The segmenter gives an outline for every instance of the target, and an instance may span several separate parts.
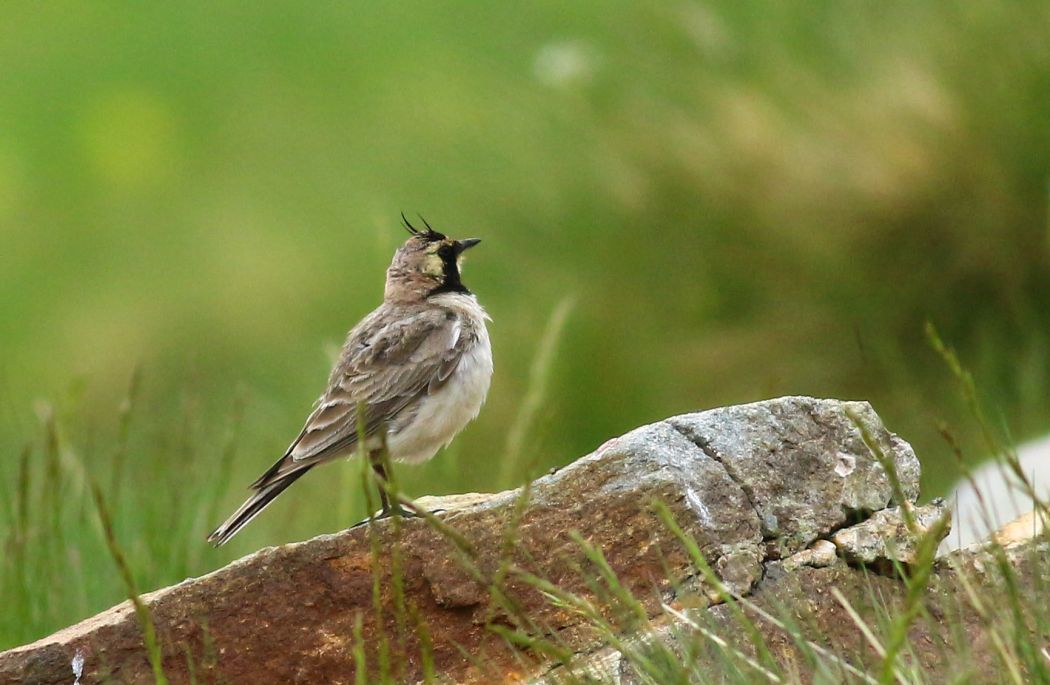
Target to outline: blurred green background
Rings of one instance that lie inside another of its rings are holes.
[[[357,466],[332,466],[300,482],[221,552],[202,539],[245,495],[244,487],[283,452],[319,393],[346,330],[380,301],[384,268],[404,235],[397,214],[418,212],[451,236],[483,238],[463,276],[491,313],[496,373],[487,406],[450,449],[426,465],[398,469],[402,485],[411,495],[502,489],[584,454],[611,436],[668,415],[787,394],[866,399],[919,451],[927,496],[944,491],[956,476],[955,458],[937,428],[945,420],[971,460],[983,455],[950,373],[924,340],[923,323],[930,320],[973,372],[997,426],[1019,439],[1050,429],[1050,264],[1047,199],[1050,158],[1050,5],[1044,2],[540,2],[525,3],[71,3],[4,3],[0,13],[0,529],[4,546],[0,648],[29,640],[119,601],[123,591],[104,546],[86,485],[94,477],[115,513],[117,534],[143,591],[205,572],[253,549],[342,528],[365,514]]]

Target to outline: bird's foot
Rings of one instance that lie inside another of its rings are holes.
[[[406,503],[402,506],[400,503],[394,502],[388,507],[383,508],[375,517],[376,521],[396,516],[403,518],[416,518],[421,517],[413,505]]]
[[[395,503],[385,507],[375,514],[351,526],[348,530],[353,530],[367,524],[396,516],[405,519],[423,517],[416,511],[415,506],[407,503],[403,505],[399,503]]]

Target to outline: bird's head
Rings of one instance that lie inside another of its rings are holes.
[[[448,292],[470,293],[468,289],[461,283],[460,272],[464,252],[479,243],[479,239],[456,240],[436,231],[424,220],[425,230],[416,229],[402,214],[404,226],[412,236],[397,250],[387,271],[385,298],[386,302],[419,302],[433,295]]]

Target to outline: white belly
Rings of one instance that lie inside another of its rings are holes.
[[[390,432],[388,439],[391,457],[399,462],[417,463],[429,459],[441,448],[445,446],[472,420],[478,415],[488,392],[493,368],[490,344],[487,333],[482,325],[479,340],[473,349],[465,353],[453,375],[442,388],[422,401],[410,424]]]

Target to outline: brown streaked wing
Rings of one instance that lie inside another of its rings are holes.
[[[367,329],[351,334],[329,388],[308,420],[300,436],[290,446],[287,454],[292,460],[280,472],[295,470],[344,454],[357,444],[357,406],[364,403],[366,435],[370,436],[422,395],[436,390],[448,379],[462,356],[461,324],[458,317],[446,310],[424,310],[381,327],[369,336]]]

